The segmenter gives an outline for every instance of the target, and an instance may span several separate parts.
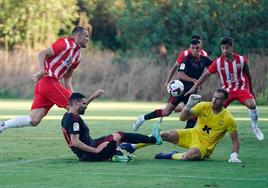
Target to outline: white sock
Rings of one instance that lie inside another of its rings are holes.
[[[249,110],[249,116],[251,120],[252,126],[252,128],[256,128],[257,126],[258,116],[258,112],[257,108],[253,110]]]
[[[18,116],[20,117],[16,117],[16,118],[5,121],[4,122],[4,127],[3,127],[4,129],[11,128],[18,128],[27,126],[31,126],[32,124],[31,125],[31,120],[30,116]]]

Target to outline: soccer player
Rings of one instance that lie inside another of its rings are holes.
[[[52,106],[55,104],[59,107],[69,109],[68,103],[68,99],[71,94],[73,90],[71,82],[73,71],[79,65],[81,56],[80,51],[81,48],[85,48],[88,42],[89,38],[89,32],[84,28],[79,26],[73,29],[71,37],[65,37],[59,39],[49,47],[45,49],[38,54],[38,60],[39,72],[33,75],[32,79],[37,82],[35,86],[34,93],[34,98],[32,104],[30,115],[17,117],[0,123],[0,133],[4,130],[10,128],[18,128],[28,126],[37,126],[40,122],[46,115]],[[63,80],[63,84],[60,83],[60,80]],[[89,97],[88,101],[89,103],[91,99]]]
[[[156,159],[162,159],[185,160],[202,160],[208,158],[213,152],[216,146],[219,142],[224,136],[227,131],[229,133],[232,141],[232,152],[228,161],[234,163],[241,162],[238,158],[239,149],[240,145],[237,133],[237,127],[235,122],[231,114],[228,110],[224,108],[224,104],[228,97],[228,92],[223,89],[217,89],[214,94],[211,102],[202,102],[197,104],[202,96],[193,94],[190,96],[189,100],[180,115],[180,120],[184,121],[193,117],[198,117],[197,125],[193,128],[187,129],[181,129],[173,130],[160,133],[163,140],[188,149],[185,153],[181,153],[174,151],[170,153],[166,154],[160,153],[155,156]]]
[[[102,138],[94,139],[90,136],[90,131],[88,127],[81,117],[80,115],[83,115],[87,107],[87,101],[84,95],[77,93],[72,93],[69,100],[70,106],[70,110],[65,113],[62,119],[62,129],[65,139],[72,151],[76,154],[80,161],[103,161],[111,159],[121,162],[128,162],[128,156],[127,159],[123,156],[121,157],[117,155],[117,145],[122,142],[135,143],[140,143],[161,144],[162,142],[160,135],[159,129],[155,128],[153,130],[152,136],[147,136],[135,133],[126,133],[119,131],[110,135],[101,137]],[[96,95],[90,97],[94,99]]]
[[[252,130],[258,140],[263,140],[264,138],[263,134],[259,128],[257,124],[258,116],[258,111],[256,105],[255,97],[255,93],[253,87],[251,76],[249,69],[248,62],[247,58],[233,52],[233,48],[232,47],[233,43],[233,39],[229,37],[224,37],[221,41],[221,47],[222,55],[214,60],[210,67],[208,68],[194,85],[185,95],[191,94],[191,93],[196,91],[196,88],[202,84],[209,77],[213,74],[218,73],[220,79],[222,84],[222,88],[226,89],[229,93],[229,97],[223,107],[227,107],[232,101],[237,100],[249,109],[249,116],[251,120]]]
[[[187,92],[194,84],[197,80],[202,74],[206,67],[208,67],[212,62],[208,56],[200,55],[201,49],[201,45],[200,40],[194,39],[193,39],[190,44],[190,51],[192,53],[187,54],[182,60],[176,62],[172,69],[172,70],[178,68],[178,76],[180,80],[184,85],[184,92]],[[137,131],[138,129],[143,123],[146,120],[155,119],[153,118],[169,116],[172,112],[173,110],[176,111],[176,107],[182,102],[185,104],[187,103],[189,96],[184,96],[184,94],[181,95],[177,97],[170,96],[168,102],[168,103],[164,109],[157,109],[145,115],[142,115],[138,117],[136,121],[133,125],[134,130]],[[190,128],[194,126],[196,121],[195,119],[190,119],[192,120],[187,121],[186,128]],[[168,76],[167,81],[168,83],[174,72],[171,71]]]

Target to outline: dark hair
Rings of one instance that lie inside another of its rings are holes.
[[[190,44],[194,45],[199,44],[200,44],[200,40],[194,39],[193,39]]]
[[[199,35],[192,35],[192,38],[190,39],[195,40],[193,39],[197,40],[201,40],[201,36]]]
[[[79,102],[84,98],[86,97],[82,94],[80,93],[72,93],[70,97],[69,98],[69,104],[72,105],[73,105],[74,101],[78,101]]]
[[[224,99],[227,99],[229,97],[229,93],[224,89],[220,88],[215,91],[218,93],[223,93],[224,95]]]
[[[227,44],[231,46],[232,46],[233,42],[233,39],[230,37],[223,37],[221,40],[220,44],[222,45],[226,45]]]
[[[78,26],[76,27],[72,30],[72,35],[78,34],[82,34],[86,29],[84,27]]]

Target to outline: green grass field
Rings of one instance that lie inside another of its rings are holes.
[[[173,150],[178,150],[183,151],[184,149],[165,143],[160,146],[153,146],[142,149],[136,152],[137,161],[131,164],[107,162],[101,162],[87,163],[79,162],[67,146],[61,132],[60,120],[64,111],[57,108],[53,108],[41,124],[36,128],[8,129],[0,135],[0,188],[8,188],[12,187],[16,188],[71,187],[90,187],[94,188],[119,187],[135,188],[180,187],[251,187],[268,187],[268,107],[260,107],[260,119],[259,124],[265,136],[265,140],[260,142],[256,140],[254,135],[250,130],[250,122],[248,118],[246,107],[238,106],[231,106],[230,109],[237,120],[240,141],[241,145],[240,152],[240,159],[244,162],[241,164],[229,164],[227,161],[230,153],[231,145],[229,135],[226,135],[215,151],[210,160],[197,162],[174,161],[168,160],[155,160],[154,155],[159,152],[167,152]],[[163,106],[163,103],[153,103],[103,102],[95,101],[90,105],[84,118],[91,129],[91,134],[95,138],[120,130],[132,132],[132,124],[135,120],[137,115],[149,112],[155,108]],[[0,100],[0,120],[11,118],[20,115],[26,115],[32,101],[12,100]],[[163,120],[162,130],[166,130],[184,127],[184,122],[179,122],[177,113]],[[149,134],[151,127],[154,121],[147,121],[140,129],[139,133]]]

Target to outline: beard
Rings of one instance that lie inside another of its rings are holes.
[[[85,108],[80,108],[78,111],[79,116],[80,115],[83,115],[85,112]]]

